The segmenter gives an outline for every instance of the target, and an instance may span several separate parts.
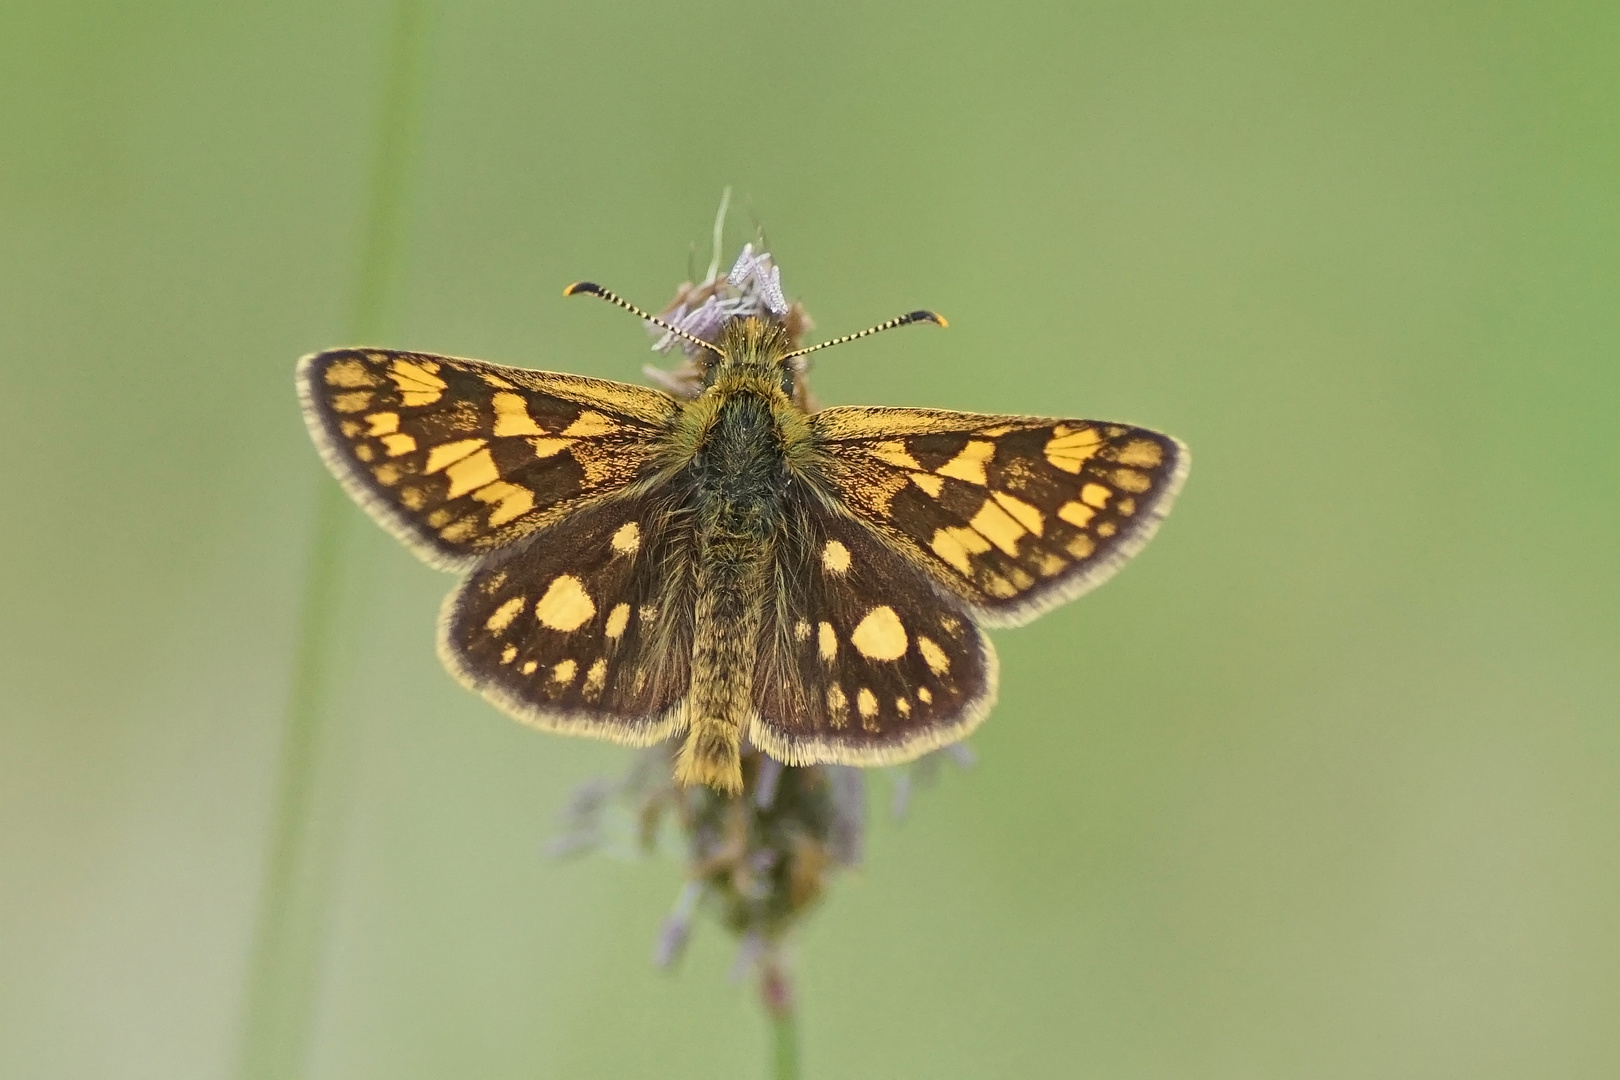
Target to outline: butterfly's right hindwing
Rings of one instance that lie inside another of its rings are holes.
[[[987,713],[995,697],[997,671],[994,650],[957,600],[936,590],[922,571],[897,553],[861,522],[801,500],[802,519],[776,554],[776,586],[766,622],[754,683],[756,715],[751,734],[754,743],[788,765],[826,762],[863,766],[901,762],[967,735]]]
[[[676,405],[668,395],[655,390],[575,376],[510,368],[474,360],[369,349],[341,349],[310,355],[298,364],[298,387],[310,432],[332,472],[374,517],[433,565],[456,570],[557,520],[596,497],[623,489],[648,465]]]
[[[645,746],[666,737],[683,722],[677,711],[690,681],[692,587],[691,538],[682,518],[655,494],[608,499],[569,516],[480,565],[446,601],[440,624],[440,657],[458,679],[515,718],[537,727]]]

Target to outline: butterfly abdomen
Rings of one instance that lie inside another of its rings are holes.
[[[686,707],[689,731],[677,761],[677,776],[684,783],[702,783],[733,792],[741,789],[740,742],[751,713],[753,679],[767,599],[773,548],[783,520],[782,498],[786,477],[782,447],[770,400],[746,392],[726,398],[691,464],[692,515],[696,524],[697,581],[690,691]]]

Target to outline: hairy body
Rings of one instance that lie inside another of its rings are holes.
[[[696,602],[692,644],[691,688],[686,707],[688,732],[676,762],[677,777],[684,783],[702,783],[728,790],[741,789],[740,742],[752,715],[753,691],[777,561],[785,551],[799,548],[786,493],[806,488],[824,502],[830,498],[816,468],[813,437],[802,412],[790,399],[791,383],[780,357],[788,351],[788,340],[777,325],[750,318],[729,323],[722,347],[726,360],[710,369],[700,398],[684,406],[672,429],[670,470],[675,488],[686,493],[682,512],[691,519],[696,556]]]

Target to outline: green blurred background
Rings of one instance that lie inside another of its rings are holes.
[[[1620,1075],[1620,508],[1614,415],[1620,393],[1620,17],[1613,4],[1173,2],[1072,4],[437,4],[427,27],[419,128],[381,343],[637,381],[647,339],[631,318],[558,293],[581,276],[660,305],[706,240],[721,187],[737,189],[731,248],[761,221],[793,294],[831,336],[922,305],[950,315],[950,331],[909,330],[817,359],[823,400],[1122,418],[1178,433],[1197,464],[1167,528],[1115,583],[1023,630],[999,633],[1003,703],[974,741],[982,762],[923,793],[900,824],[883,810],[891,780],[875,775],[869,858],[812,920],[797,947],[806,1077],[1584,1077]],[[0,8],[0,536],[0,1077],[225,1077],[236,1071],[304,578],[323,473],[297,415],[293,360],[349,337],[395,5],[386,1],[243,4],[13,1]],[[726,981],[733,944],[707,925],[674,975],[649,967],[650,945],[681,880],[674,862],[552,861],[539,852],[574,784],[624,764],[625,750],[523,730],[453,684],[432,654],[436,605],[450,583],[353,512],[311,832],[322,918],[307,1076],[334,1078],[761,1075],[767,1036],[750,987]]]

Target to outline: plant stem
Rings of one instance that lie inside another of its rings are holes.
[[[796,1080],[799,1076],[797,1035],[795,1015],[791,1011],[779,1016],[772,1017],[773,1041],[773,1080]]]
[[[268,1080],[305,1074],[313,1023],[323,924],[328,898],[335,823],[317,814],[321,759],[333,740],[327,702],[332,680],[331,659],[348,536],[355,516],[339,486],[326,477],[317,496],[315,531],[299,618],[298,637],[285,720],[272,832],[245,998],[245,1021],[236,1074],[243,1080]],[[406,181],[414,138],[428,16],[428,0],[397,0],[387,59],[369,192],[367,219],[355,290],[350,340],[366,343],[380,335],[385,305],[402,244]]]
[[[798,1080],[799,1071],[796,1011],[791,978],[778,946],[769,946],[760,961],[760,997],[772,1025],[773,1047],[773,1080]]]

